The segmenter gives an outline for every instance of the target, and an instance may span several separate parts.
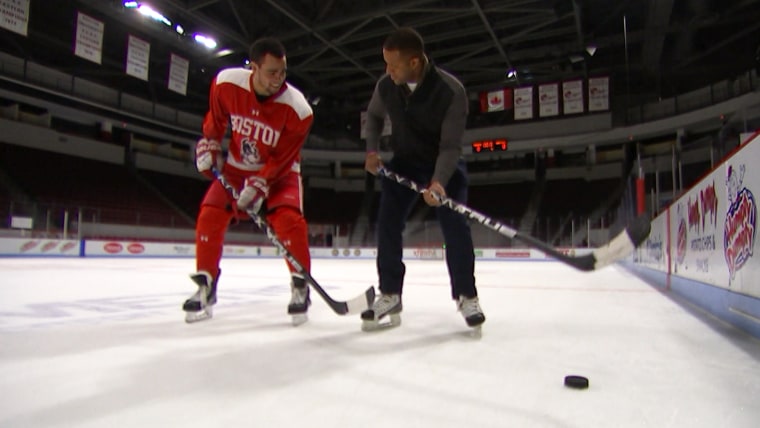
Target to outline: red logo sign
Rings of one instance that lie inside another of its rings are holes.
[[[142,244],[138,243],[132,243],[128,245],[127,250],[129,253],[134,254],[139,254],[144,252],[145,248]]]
[[[495,256],[499,258],[530,258],[530,251],[518,250],[503,250],[501,251],[496,251]]]
[[[687,228],[686,223],[682,218],[679,224],[678,231],[676,240],[677,248],[676,255],[678,264],[682,264],[684,261],[686,253],[687,235]]]
[[[123,247],[120,243],[114,242],[110,242],[105,244],[103,248],[105,252],[112,254],[114,254],[118,253],[122,251]]]
[[[21,252],[25,252],[30,250],[36,247],[39,243],[39,241],[29,241],[27,242],[21,246]]]
[[[64,244],[60,250],[61,253],[67,252],[68,251],[75,247],[78,244],[75,242],[69,242],[65,244]]]
[[[705,222],[709,216],[710,221],[713,227],[715,227],[717,223],[718,198],[716,193],[714,181],[711,185],[700,191],[700,201],[703,214],[702,222],[703,232],[705,228]]]

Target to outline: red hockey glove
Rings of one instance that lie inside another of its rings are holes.
[[[256,213],[260,212],[265,201],[268,196],[268,187],[265,179],[257,176],[249,176],[246,180],[238,198],[237,204],[239,208],[245,211],[251,209]]]
[[[196,145],[196,166],[198,171],[210,179],[214,179],[214,176],[211,170],[214,166],[221,171],[222,165],[222,149],[220,143],[215,140],[209,140],[205,138],[201,138]]]

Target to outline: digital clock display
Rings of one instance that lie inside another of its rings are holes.
[[[497,139],[495,140],[485,140],[475,141],[471,143],[472,149],[474,153],[486,152],[503,151],[507,150],[508,143],[506,139]]]

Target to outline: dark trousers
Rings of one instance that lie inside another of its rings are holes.
[[[377,264],[380,291],[385,294],[402,294],[405,268],[402,258],[403,245],[402,236],[406,221],[418,199],[422,198],[420,194],[388,179],[382,179],[380,205],[378,214],[377,233],[378,245]],[[452,298],[456,299],[461,295],[468,297],[477,297],[474,275],[474,252],[470,228],[465,217],[448,208],[442,206],[436,208],[436,214],[444,237],[446,260],[451,283]],[[389,169],[424,186],[428,185],[432,177],[432,168],[424,168],[395,158],[386,165]],[[468,186],[464,162],[460,162],[458,168],[445,188],[448,197],[462,203],[466,203]]]

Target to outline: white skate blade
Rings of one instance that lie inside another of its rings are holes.
[[[385,330],[397,327],[401,324],[401,318],[399,313],[389,315],[378,320],[362,320],[362,331],[368,332],[379,331]]]
[[[470,328],[470,330],[468,334],[471,338],[478,339],[482,338],[482,324]]]
[[[185,322],[191,324],[189,323],[194,323],[207,320],[213,318],[213,311],[210,305],[203,310],[196,312],[186,312]]]
[[[297,327],[307,322],[308,321],[308,317],[307,313],[303,313],[301,314],[293,314],[292,317],[292,325]]]
[[[208,286],[199,286],[200,300],[200,304],[201,310],[196,312],[186,312],[185,323],[193,323],[209,319],[213,317],[213,304],[209,306],[207,300]]]

